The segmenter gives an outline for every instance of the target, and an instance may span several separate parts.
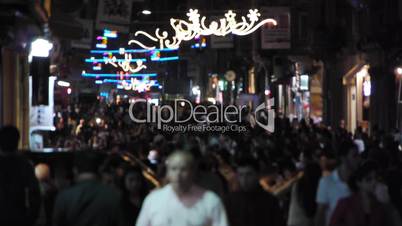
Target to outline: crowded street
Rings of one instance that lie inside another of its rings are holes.
[[[0,226],[402,226],[402,1],[339,0],[335,1],[313,0],[238,1],[234,0],[14,0],[0,0],[0,49]]]

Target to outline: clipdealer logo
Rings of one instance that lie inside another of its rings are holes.
[[[129,111],[129,115],[132,121],[136,123],[156,123],[158,129],[161,129],[168,132],[187,132],[191,131],[198,132],[244,132],[247,130],[245,126],[239,125],[244,119],[243,115],[244,113],[243,109],[247,108],[247,105],[236,106],[234,105],[223,106],[211,105],[208,106],[200,105],[193,106],[191,102],[185,99],[176,99],[173,106],[170,105],[154,106],[145,99],[138,99],[130,104]],[[274,132],[274,126],[275,112],[272,108],[274,105],[274,99],[272,98],[265,103],[258,105],[253,112],[254,123],[268,132]],[[146,115],[139,116],[135,114],[135,106],[141,103],[146,105]],[[179,116],[183,109],[187,104],[187,109],[190,109],[185,116],[185,118]],[[216,125],[216,123],[223,123],[226,125]],[[198,124],[189,123],[194,122]]]

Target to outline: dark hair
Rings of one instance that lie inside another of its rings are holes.
[[[351,190],[355,192],[358,192],[359,190],[357,183],[362,180],[366,177],[371,173],[377,171],[379,167],[378,166],[377,162],[370,160],[368,160],[359,166],[357,170],[353,173],[352,174],[348,181],[348,184]]]
[[[18,148],[18,143],[20,138],[20,134],[17,128],[14,126],[8,125],[10,126],[4,126],[4,127],[0,129],[0,147],[1,151],[6,152],[13,152],[17,150]]]
[[[321,169],[319,164],[314,162],[310,162],[305,165],[304,171],[304,175],[299,181],[297,185],[297,191],[299,205],[302,207],[307,217],[311,218],[315,215],[317,206],[315,199],[319,181],[321,176]]]
[[[89,150],[85,150],[87,151],[82,151],[75,153],[74,158],[74,165],[79,173],[84,173],[86,172],[98,174],[98,169],[101,162],[101,156],[97,153],[93,152]]]
[[[126,187],[125,184],[125,180],[128,175],[132,173],[140,175],[140,179],[141,187],[139,193],[140,191],[140,196],[143,200],[148,192],[148,189],[147,182],[144,176],[143,176],[141,168],[137,166],[129,166],[124,170],[124,174],[122,178],[121,179],[121,188],[123,192],[123,196],[126,197],[130,196],[129,195],[129,192]]]
[[[343,141],[342,141],[339,147],[338,152],[338,158],[347,156],[350,151],[353,150],[357,150],[357,146],[356,145],[352,140],[348,139],[347,139]]]
[[[244,167],[249,167],[253,168],[256,172],[258,172],[260,171],[260,167],[258,161],[255,159],[249,156],[250,157],[245,157],[238,160],[237,161],[237,168]]]

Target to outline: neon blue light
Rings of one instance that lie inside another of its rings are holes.
[[[104,79],[103,82],[106,83],[122,83],[124,81],[128,83],[129,84],[131,84],[131,80],[122,80],[108,79]],[[153,86],[159,86],[159,84],[156,80],[152,85]],[[139,80],[142,82],[144,81]]]
[[[152,61],[170,61],[179,60],[179,57],[177,56],[173,57],[167,57],[156,59],[158,58],[151,58]]]
[[[107,59],[103,58],[104,59],[85,59],[85,62],[89,63],[100,62],[106,62]],[[131,59],[130,62],[137,62],[135,61],[140,60],[144,62],[148,61],[144,58],[139,58],[135,59]],[[123,62],[126,60],[124,59],[116,59],[116,62]]]
[[[195,43],[197,44],[191,45],[191,47],[192,49],[199,48],[204,48],[206,47],[206,44],[204,43],[201,44],[201,47],[200,46],[200,44],[199,43]]]
[[[105,97],[107,98],[109,95],[110,94],[106,92],[102,92],[101,91],[100,96]]]
[[[124,81],[128,83],[132,82],[129,80],[120,80],[108,79],[104,79],[103,82],[106,83],[120,83]]]
[[[165,48],[167,49],[155,49],[151,50],[143,49],[125,49],[124,53],[143,53],[155,51],[167,52],[171,51],[175,51],[179,50],[177,48],[175,49]],[[90,53],[102,54],[105,53],[120,53],[120,50],[91,50]]]
[[[117,33],[116,31],[112,31],[105,29],[104,32],[104,36],[110,38],[117,38]]]
[[[97,80],[96,79],[95,84],[103,84],[103,81],[101,80]]]
[[[86,73],[82,73],[81,75],[84,77],[121,77],[121,75],[119,74],[104,74]],[[123,74],[124,77],[154,77],[158,75],[155,73],[145,73],[143,74]]]
[[[105,48],[108,47],[104,44],[96,44],[96,47],[99,48]]]

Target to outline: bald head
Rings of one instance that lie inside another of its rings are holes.
[[[194,165],[194,156],[189,152],[188,151],[176,150],[168,156],[167,161],[167,165],[174,163],[172,164],[174,164],[178,162],[182,162],[186,164],[193,165]]]
[[[193,181],[193,177],[195,168],[195,161],[193,156],[190,152],[180,151],[175,151],[168,157],[167,162],[167,177],[171,185],[176,189],[181,190],[185,190],[191,186]]]

